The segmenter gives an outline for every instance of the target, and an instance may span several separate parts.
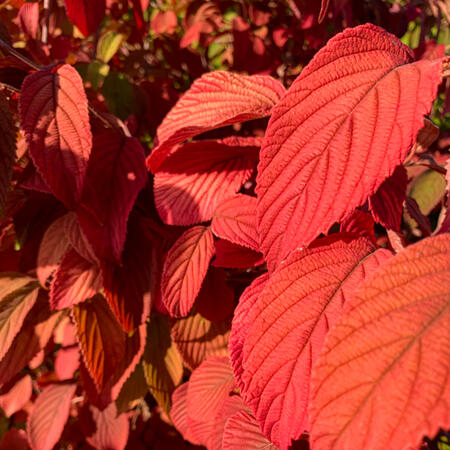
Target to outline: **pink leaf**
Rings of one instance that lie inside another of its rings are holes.
[[[76,70],[67,64],[51,70],[44,69],[27,76],[23,82],[19,102],[21,124],[28,142],[30,154],[36,167],[55,196],[70,208],[74,208],[81,196],[92,143],[86,96],[81,79]]]
[[[268,441],[261,431],[258,423],[251,413],[244,411],[239,411],[227,420],[224,429],[222,445],[223,450],[233,450],[239,448],[245,448],[249,450],[265,449],[266,450],[276,450],[277,447]]]
[[[96,31],[105,16],[106,6],[105,0],[97,0],[93,1],[87,0],[64,0],[68,18],[81,32],[86,37]]]
[[[200,226],[196,226],[187,230],[175,243],[169,251],[165,260],[162,278],[162,297],[165,305],[172,317],[182,317],[187,315],[192,307],[199,291],[204,278],[207,272],[209,264],[214,252],[214,242],[212,233],[209,227]]]
[[[145,166],[144,150],[140,144],[135,138],[125,137],[113,131],[109,131],[95,136],[81,203],[76,212],[83,230],[99,258],[120,262],[125,239],[128,217],[138,193],[145,185],[148,178]]]
[[[250,323],[244,344],[241,379],[243,386],[242,395],[245,401],[252,409],[265,435],[270,441],[284,449],[288,448],[291,440],[298,439],[305,430],[307,423],[307,408],[312,365],[318,356],[326,334],[340,316],[344,305],[362,281],[392,254],[382,249],[374,253],[374,245],[364,238],[355,238],[351,235],[339,234],[317,240],[311,248],[296,250],[273,272],[244,322]]]
[[[31,38],[36,39],[37,35],[38,28],[39,22],[39,2],[33,2],[31,3],[24,3],[20,8],[18,13],[18,17],[19,25],[23,33],[24,33]]]
[[[204,421],[206,417],[214,417],[221,409],[225,400],[234,388],[235,384],[233,374],[228,357],[211,356],[195,369],[190,378],[187,396],[187,408],[188,416],[193,419],[199,421]],[[208,399],[207,403],[204,399]]]
[[[78,369],[80,364],[80,353],[77,345],[65,348],[61,348],[58,352],[55,358],[54,364],[55,368],[55,373],[59,380],[63,381],[66,380],[70,380]]]
[[[61,435],[66,422],[69,416],[71,402],[76,390],[76,384],[53,384],[48,387],[38,396],[32,412],[28,418],[27,425],[27,431],[28,441],[33,450],[52,450],[54,446],[58,441]]]
[[[168,157],[160,167],[155,175],[154,184],[155,203],[162,221],[170,225],[191,225],[211,220],[215,206],[225,198],[237,193],[244,183],[248,180],[255,169],[261,140],[254,138],[227,138],[222,140],[209,140],[192,142],[180,146],[175,153]]]
[[[248,247],[253,250],[259,251],[259,238],[256,227],[257,223],[256,218],[256,209],[257,201],[255,197],[241,194],[234,196],[224,200],[215,207],[211,228],[214,234],[235,244]]]
[[[0,396],[0,408],[3,409],[4,414],[8,417],[10,417],[16,412],[20,410],[28,403],[31,398],[32,392],[32,381],[30,375],[25,375],[16,382],[14,384],[10,389],[6,391],[5,386],[2,387],[2,393]]]
[[[157,144],[147,160],[147,165],[153,172],[157,171],[161,164],[170,153],[174,146],[189,138],[209,130],[231,124],[264,117],[270,114],[273,107],[285,93],[284,87],[276,80],[268,76],[262,75],[247,76],[223,71],[217,71],[205,74],[194,82],[191,87],[177,103],[167,115],[157,131]]]
[[[257,181],[259,231],[261,238],[261,245],[271,271],[295,248],[308,245],[321,233],[327,233],[334,222],[339,222],[367,200],[403,160],[416,139],[417,133],[423,126],[423,115],[429,112],[441,80],[441,60],[423,60],[415,62],[411,51],[394,36],[370,23],[354,28],[349,28],[334,37],[316,55],[291,86],[288,92],[274,109],[261,150]]]
[[[86,438],[87,443],[97,449],[118,450],[123,450],[127,444],[129,433],[129,421],[126,414],[122,414],[118,415],[115,402],[112,402],[107,408],[102,411],[91,405],[85,405],[81,412],[81,416],[80,420],[82,429]]]
[[[53,309],[62,309],[70,307],[94,296],[102,287],[102,282],[101,273],[99,267],[83,258],[73,248],[67,252],[57,270],[52,281],[50,291],[50,304]]]
[[[386,228],[399,232],[400,230],[403,208],[403,204],[405,200],[408,178],[406,170],[403,166],[398,166],[392,175],[384,181],[375,193],[369,197],[369,206],[375,220]]]
[[[450,236],[446,234],[421,240],[397,254],[364,282],[328,336],[313,372],[310,414],[312,448],[328,449],[339,448],[386,450],[419,448],[423,435],[433,437],[440,428],[450,428],[449,404],[450,392],[450,360],[448,356],[450,345]]]
[[[269,278],[268,273],[265,273],[254,280],[245,290],[240,297],[238,305],[235,310],[232,323],[232,327],[229,339],[229,348],[231,364],[236,382],[241,391],[245,388],[242,379],[242,373],[243,347],[251,325],[251,312],[253,307],[257,301],[265,286]]]

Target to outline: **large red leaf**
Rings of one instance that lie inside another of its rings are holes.
[[[68,18],[82,33],[86,37],[97,30],[105,15],[106,9],[106,0],[97,0],[93,1],[87,0],[64,0]]]
[[[68,249],[70,244],[69,240],[67,237],[66,222],[70,219],[70,215],[67,214],[55,220],[47,229],[41,241],[38,252],[36,273],[41,286],[45,287],[49,278],[57,269]]]
[[[326,233],[335,222],[339,222],[367,200],[403,160],[416,139],[417,132],[423,127],[423,115],[429,112],[441,79],[441,60],[423,60],[415,62],[412,52],[395,37],[377,26],[368,24],[347,29],[330,40],[324,49],[320,50],[292,85],[286,95],[274,109],[261,150],[257,181],[259,231],[263,250],[271,270],[295,248],[308,245],[321,233]]]
[[[396,231],[400,231],[401,222],[403,210],[403,205],[406,195],[406,190],[408,182],[408,178],[406,170],[403,166],[398,166],[392,175],[384,181],[375,193],[369,197],[369,207],[376,221],[381,224],[386,228]]]
[[[312,401],[310,411],[312,448],[386,449],[417,448],[424,435],[434,436],[440,427],[446,429],[450,427],[449,405],[450,391],[450,362],[448,351],[450,343],[450,237],[448,234],[426,239],[403,250],[384,265],[364,284],[349,304],[343,316],[330,333],[315,367],[312,385]]]
[[[51,70],[44,69],[34,73],[24,79],[19,100],[21,125],[24,130],[29,147],[30,154],[36,167],[53,194],[70,208],[74,208],[81,196],[89,157],[92,144],[92,138],[89,121],[87,100],[82,81],[76,70],[67,64]]]
[[[266,450],[275,450],[278,448],[268,441],[261,431],[258,423],[251,413],[244,410],[238,412],[229,418],[226,422],[223,434],[222,446],[223,450],[233,450],[239,448],[245,448],[249,450],[265,449]]]
[[[9,105],[3,92],[1,92],[0,95],[0,214],[3,214],[4,206],[10,186],[12,175],[16,151],[16,127],[9,108]]]
[[[228,354],[228,338],[230,330],[230,319],[218,322],[212,322],[204,318],[199,314],[194,315],[177,320],[173,326],[171,334],[174,341],[181,355],[186,366],[192,370],[199,366],[205,359],[212,355],[225,356]]]
[[[144,322],[150,313],[152,302],[156,295],[155,279],[162,256],[159,250],[158,240],[150,231],[144,219],[140,216],[132,214],[129,221],[127,239],[122,257],[123,265],[118,265],[110,261],[102,261],[101,267],[102,271],[105,295],[112,310],[125,331],[130,332]]]
[[[36,302],[39,291],[39,286],[31,277],[23,276],[16,274],[2,274],[0,282],[0,361],[5,355],[11,346],[14,339],[21,329],[26,317]]]
[[[224,200],[215,208],[211,228],[214,234],[219,237],[239,245],[248,247],[256,251],[259,251],[259,238],[256,227],[257,223],[256,218],[256,211],[257,201],[255,197],[241,194],[237,195]]]
[[[177,103],[167,115],[157,131],[157,144],[147,160],[147,165],[153,172],[157,171],[161,164],[176,144],[180,143],[191,137],[212,129],[239,122],[269,116],[273,107],[285,93],[284,87],[276,80],[268,76],[262,75],[247,76],[223,71],[215,71],[204,75],[193,83],[191,87]]]
[[[159,214],[163,221],[170,225],[190,225],[211,220],[215,206],[225,198],[238,192],[242,186],[250,177],[256,166],[261,139],[253,138],[238,138],[234,137],[221,140],[210,140],[191,142],[179,147],[175,153],[167,158],[155,174],[154,187],[155,203]]]
[[[214,240],[210,227],[196,226],[185,231],[168,252],[164,265],[162,277],[162,298],[165,305],[172,317],[182,317],[187,315],[192,307],[199,291],[204,278],[207,272],[209,264],[214,252]]]
[[[82,303],[73,307],[72,312],[72,316],[77,327],[77,335],[84,361],[94,381],[98,391],[101,392],[107,381],[119,366],[125,355],[125,344],[126,336],[120,325],[110,309],[105,299],[102,296],[98,295],[90,301]]]
[[[267,272],[254,280],[245,290],[240,297],[238,305],[235,310],[232,322],[232,327],[229,339],[229,346],[230,358],[234,375],[239,388],[243,390],[244,386],[242,379],[242,373],[243,347],[251,325],[251,312],[254,305],[257,301],[265,286],[269,277]]]
[[[195,369],[190,378],[187,396],[187,412],[189,417],[198,421],[204,421],[206,417],[215,416],[220,410],[229,394],[235,387],[235,382],[231,366],[228,357],[212,356]],[[209,400],[206,403],[205,399]]]
[[[145,166],[144,150],[137,139],[123,136],[113,131],[108,131],[94,137],[92,152],[89,162],[85,184],[81,203],[77,211],[77,215],[83,230],[99,258],[120,262],[126,234],[128,217],[138,193],[145,185],[148,178]]]
[[[76,390],[76,384],[54,384],[47,387],[38,397],[27,422],[27,430],[28,442],[33,450],[52,450],[54,446],[58,441],[61,435],[69,415],[71,402]]]
[[[80,412],[80,422],[81,428],[86,438],[87,443],[97,449],[118,450],[123,450],[127,444],[129,433],[129,421],[126,414],[118,414],[115,402],[112,402],[108,407],[101,411],[94,406],[86,404]]]
[[[351,235],[339,234],[317,240],[310,249],[294,251],[272,274],[244,321],[249,327],[243,349],[241,384],[243,397],[252,409],[265,435],[275,444],[285,449],[304,432],[307,424],[307,408],[312,365],[318,356],[326,334],[340,316],[345,302],[364,279],[390,256],[390,252],[381,249],[374,253],[375,247],[365,238],[355,238]]]
[[[70,307],[94,296],[102,287],[102,281],[100,269],[98,266],[80,256],[73,248],[67,252],[57,270],[52,281],[50,291],[50,304],[53,309],[62,309]]]

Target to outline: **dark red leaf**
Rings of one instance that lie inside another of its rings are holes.
[[[25,431],[21,429],[12,428],[4,434],[0,443],[0,450],[28,450],[29,448]]]
[[[365,237],[371,241],[375,244],[376,240],[375,236],[374,227],[375,223],[371,215],[362,211],[357,209],[346,219],[341,223],[340,230],[341,232],[352,233],[362,237]]]
[[[271,271],[296,247],[306,246],[321,233],[326,233],[335,222],[340,222],[372,195],[403,160],[416,139],[417,133],[423,126],[423,116],[429,112],[441,80],[441,60],[422,60],[414,63],[413,53],[394,36],[370,23],[354,28],[349,28],[334,37],[316,55],[291,86],[288,92],[274,109],[260,154],[257,182],[259,230],[261,238],[261,245]]]
[[[147,166],[155,173],[176,144],[180,143],[191,137],[212,129],[269,115],[273,107],[285,92],[284,87],[276,80],[268,76],[262,75],[247,76],[223,71],[217,71],[205,74],[194,82],[191,87],[170,111],[160,126],[157,131],[157,144],[147,160]]]
[[[105,16],[106,8],[106,0],[97,0],[93,1],[89,0],[64,0],[68,18],[81,32],[86,37],[96,31]]]
[[[92,144],[92,137],[90,129],[86,95],[84,91],[82,80],[75,69],[67,64],[51,70],[44,69],[27,76],[23,83],[19,100],[21,125],[24,130],[29,147],[30,154],[36,167],[55,196],[70,208],[74,208],[81,197],[87,166]]]
[[[167,158],[159,168],[154,180],[154,187],[155,203],[162,221],[170,225],[191,225],[211,220],[214,209],[223,199],[237,193],[242,186],[250,177],[255,169],[261,140],[257,138],[244,138],[234,137],[221,140],[212,140],[198,141],[185,144],[177,148],[176,152]]]
[[[67,420],[68,420],[71,402],[76,390],[76,384],[54,384],[47,387],[38,397],[34,406],[33,410],[28,418],[27,425],[27,430],[28,442],[33,450],[52,450],[54,446],[59,440]]]
[[[250,268],[262,264],[264,261],[262,254],[243,246],[232,243],[224,239],[220,239],[215,242],[215,257],[211,265],[215,267],[232,268]]]
[[[148,178],[145,166],[144,150],[137,139],[123,136],[113,131],[108,131],[94,137],[92,152],[89,162],[82,200],[77,210],[77,215],[83,230],[99,258],[121,262],[121,256],[125,240],[128,217],[138,193],[145,185]]]

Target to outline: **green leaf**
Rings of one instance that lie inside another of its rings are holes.
[[[99,60],[105,63],[109,62],[112,57],[114,56],[121,46],[126,39],[126,35],[112,31],[108,31],[100,37],[97,46],[97,56]]]

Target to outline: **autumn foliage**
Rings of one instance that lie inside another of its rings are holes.
[[[446,449],[450,441],[450,61],[450,8],[444,1],[258,0],[146,0],[5,0],[0,7],[0,449],[181,449],[188,448],[229,449],[292,448],[320,450]]]

